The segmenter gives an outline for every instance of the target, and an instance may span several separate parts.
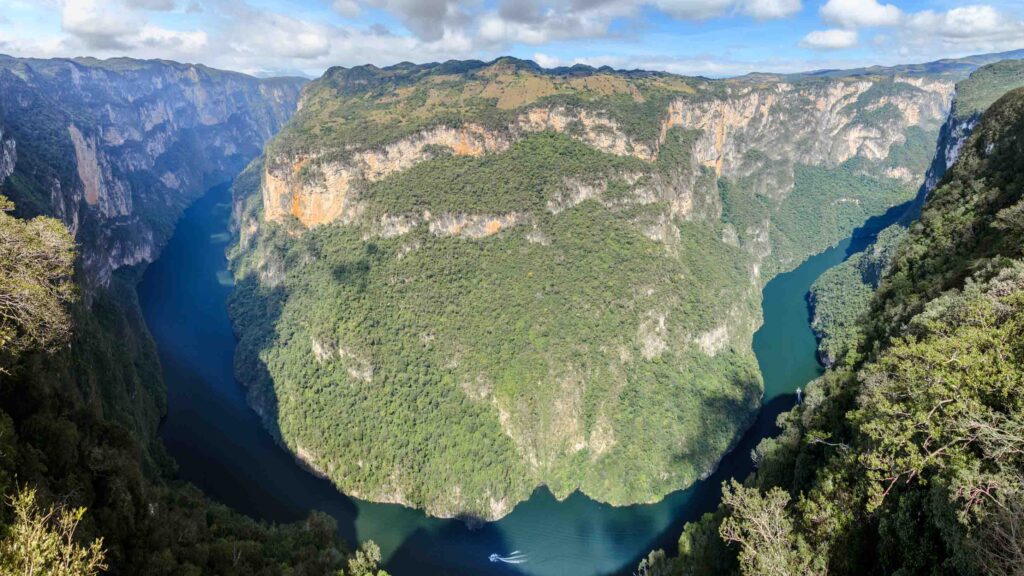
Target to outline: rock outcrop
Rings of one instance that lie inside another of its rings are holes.
[[[16,147],[16,143],[13,139],[5,138],[1,126],[0,129],[0,185],[2,185],[5,179],[12,174],[17,160]]]

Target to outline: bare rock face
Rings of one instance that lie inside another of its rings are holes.
[[[2,185],[5,179],[12,174],[17,160],[16,149],[16,142],[12,139],[5,139],[3,134],[2,127],[0,127],[0,185]]]
[[[962,147],[969,137],[980,120],[980,113],[964,118],[960,118],[951,113],[941,131],[935,159],[926,176],[925,185],[925,193],[929,193],[934,190],[945,173],[956,161],[959,157]]]
[[[0,102],[5,130],[0,139],[0,182],[18,170],[22,187],[2,187],[25,215],[48,214],[62,219],[80,243],[86,290],[105,285],[115,269],[152,261],[168,236],[179,213],[207,187],[229,179],[262,150],[263,143],[280,128],[295,110],[302,79],[260,79],[198,66],[156,61],[73,59],[40,60],[0,57]],[[15,165],[15,139],[22,161]]]
[[[129,216],[132,212],[131,195],[124,182],[113,176],[110,162],[102,150],[98,151],[95,137],[85,138],[80,130],[73,123],[67,127],[75,152],[75,162],[80,182],[83,189],[85,202],[106,219],[112,219],[121,216]]]

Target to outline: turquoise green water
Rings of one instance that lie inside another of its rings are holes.
[[[418,511],[398,506],[365,502],[345,496],[328,483],[309,474],[272,441],[246,403],[244,389],[234,380],[232,369],[235,340],[225,307],[231,287],[224,252],[229,209],[227,186],[214,188],[186,212],[160,259],[149,267],[138,289],[144,314],[158,347],[168,389],[168,414],[161,428],[161,436],[180,467],[181,476],[197,485],[213,498],[254,517],[276,521],[298,520],[316,508],[330,513],[338,522],[340,533],[351,541],[371,538],[380,545],[388,569],[396,576],[430,574],[475,574],[590,575],[629,573],[651,548],[673,550],[683,524],[718,506],[721,481],[750,472],[750,451],[763,436],[775,433],[775,417],[794,403],[793,391],[822,372],[815,358],[815,341],[808,324],[807,291],[819,274],[843,260],[851,250],[863,246],[863,239],[853,243],[849,240],[806,261],[794,271],[774,278],[764,289],[764,325],[752,342],[765,378],[765,405],[756,422],[710,477],[655,504],[613,508],[576,493],[560,503],[543,487],[503,519],[471,531],[462,522],[430,518]],[[490,554],[506,555],[517,550],[526,555],[524,564],[489,562]]]

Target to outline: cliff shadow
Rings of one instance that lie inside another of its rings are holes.
[[[281,447],[252,406],[257,406],[266,419],[276,422],[276,398],[260,354],[280,315],[284,294],[280,288],[261,288],[253,276],[232,285],[224,249],[230,205],[227,185],[212,189],[187,209],[160,258],[148,267],[139,286],[140,303],[157,347],[167,387],[167,414],[159,429],[162,441],[178,465],[178,475],[201,489],[205,494],[255,519],[278,522],[303,520],[315,509],[335,517],[340,535],[353,545],[356,541],[357,504],[329,483],[302,468],[291,453]],[[235,375],[259,392],[251,396]],[[236,327],[243,338],[236,342]],[[233,326],[228,309],[237,322]]]

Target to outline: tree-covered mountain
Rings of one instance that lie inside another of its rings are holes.
[[[768,279],[846,236],[868,217],[912,198],[929,163],[959,72],[880,70],[854,75],[755,76],[721,81],[583,67],[549,70],[507,57],[495,61],[332,69],[304,89],[299,111],[235,185],[238,244],[232,255],[237,287],[230,309],[240,338],[236,370],[269,427],[289,448],[351,495],[426,508],[431,514],[499,518],[541,484],[563,498],[575,489],[612,504],[654,501],[707,475],[758,408],[761,384],[750,340],[760,321],[760,290]]]
[[[986,108],[954,164],[925,202],[922,213],[897,242],[886,271],[856,332],[856,354],[848,354],[808,388],[804,402],[780,418],[783,434],[762,443],[756,451],[757,471],[742,484],[732,483],[718,512],[686,527],[675,561],[656,561],[653,573],[682,574],[727,573],[760,574],[1019,574],[1024,551],[1020,536],[1024,519],[1024,473],[1022,419],[1024,284],[1022,199],[1024,180],[1024,88],[1019,87]]]
[[[198,490],[175,479],[174,466],[155,433],[165,409],[166,393],[155,348],[139,312],[134,288],[142,266],[156,256],[184,208],[211,184],[232,178],[294,111],[302,82],[294,79],[263,80],[197,66],[158,61],[114,60],[37,60],[2,57],[0,61],[0,286],[0,514],[0,572],[7,574],[91,574],[100,562],[109,574],[286,574],[365,574],[375,569],[373,546],[349,556],[331,518],[316,512],[305,522],[280,527],[259,523],[206,499]],[[78,554],[97,542],[102,556]]]

